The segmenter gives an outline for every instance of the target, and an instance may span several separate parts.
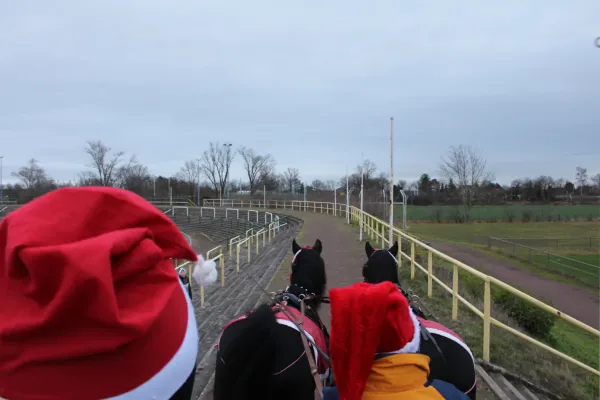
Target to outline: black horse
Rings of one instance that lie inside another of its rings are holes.
[[[457,388],[468,395],[471,400],[476,400],[476,377],[474,359],[471,351],[459,335],[439,323],[427,319],[424,313],[415,306],[410,305],[422,325],[422,336],[420,352],[430,357],[430,380],[436,379],[451,383]],[[374,284],[389,281],[396,284],[401,292],[406,296],[410,303],[410,296],[401,288],[398,276],[398,242],[388,249],[376,249],[367,241],[365,245],[366,254],[368,259],[364,266],[362,271],[365,282]]]
[[[317,313],[326,289],[326,278],[325,263],[321,256],[322,244],[318,238],[312,247],[298,245],[294,239],[292,245],[294,256],[291,269],[290,284],[286,289],[276,294],[275,301],[261,306],[228,324],[225,328],[218,343],[217,360],[214,387],[214,400],[239,399],[262,399],[313,400],[316,386],[307,357],[312,357],[316,365],[323,366],[323,358],[315,347],[327,353],[329,336]],[[305,298],[305,316],[302,328],[307,334],[310,344],[310,356],[306,354],[299,329],[295,323],[300,314],[300,299]],[[320,373],[326,374],[326,368],[320,368]]]

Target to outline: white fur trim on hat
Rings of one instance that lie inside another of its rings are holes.
[[[194,308],[184,288],[180,283],[185,298],[187,303],[187,328],[181,345],[170,361],[155,375],[143,384],[128,392],[108,399],[106,400],[129,400],[152,399],[169,399],[176,393],[189,377],[193,370],[197,360],[198,342],[199,341]]]
[[[192,274],[193,278],[197,284],[203,286],[207,286],[211,284],[216,282],[218,278],[218,273],[216,267],[216,263],[212,260],[207,260],[205,261],[202,255],[198,255],[198,260],[195,265]]]
[[[418,353],[420,348],[420,341],[421,337],[420,332],[420,324],[416,316],[412,310],[409,305],[409,314],[413,323],[414,327],[413,339],[409,342],[402,348],[394,351],[381,353],[376,353],[379,355],[408,354],[406,353]]]

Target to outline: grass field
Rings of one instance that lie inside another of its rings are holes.
[[[546,351],[539,348],[499,328],[492,326],[491,333],[491,361],[538,384],[543,387],[567,398],[588,399],[598,398],[599,381],[596,376],[568,363]],[[483,327],[482,320],[463,306],[459,306],[459,317],[457,322],[451,320],[452,297],[434,282],[433,299],[422,297],[428,309],[444,324],[457,332],[471,348],[476,357],[482,357],[482,345]],[[563,321],[558,320],[554,325],[548,342],[555,348],[595,368],[599,365],[598,356],[600,349],[598,339],[592,335]],[[411,281],[409,268],[401,268],[400,272],[402,281],[405,286],[409,285],[418,295],[425,295],[427,291],[427,281],[425,275],[418,271],[415,280]],[[500,308],[493,305],[492,310],[493,317],[517,329],[522,330]],[[483,306],[482,299],[461,291],[461,295],[481,310]],[[450,274],[436,273],[446,284],[451,284],[452,279]]]
[[[492,205],[488,206],[473,206],[471,214],[472,220],[492,222],[501,221],[558,221],[581,220],[596,220],[600,219],[600,207],[596,205]],[[463,206],[415,206],[407,205],[407,220],[412,221],[453,222],[462,214]],[[401,218],[402,212],[402,206],[397,206],[394,211],[397,219]]]
[[[592,222],[573,222],[563,223],[541,222],[532,222],[530,223],[500,223],[490,224],[480,223],[458,224],[423,224],[415,223],[409,224],[408,231],[418,236],[460,243],[474,243],[486,245],[488,236],[501,238],[546,239],[551,247],[556,243],[562,246],[561,238],[577,239],[573,241],[576,248],[589,246],[589,238],[600,237],[600,224]],[[548,239],[560,240],[553,243]],[[590,250],[595,250],[593,243]],[[569,245],[568,249],[573,248]],[[539,245],[535,247],[544,247]]]
[[[414,223],[409,225],[409,232],[423,239],[446,241],[464,245],[490,253],[515,265],[552,279],[593,288],[598,288],[600,276],[600,224],[592,222],[570,222],[566,223],[542,222],[532,222],[530,223],[501,223],[489,224],[481,223],[459,224],[422,224]],[[508,241],[490,239],[490,237],[509,238]]]

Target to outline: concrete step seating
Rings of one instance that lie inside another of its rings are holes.
[[[511,373],[505,369],[479,359],[476,368],[477,374],[489,387],[496,396],[501,399],[528,400],[559,400],[560,397],[551,392],[520,377]]]
[[[225,243],[222,243],[225,260],[225,281],[223,287],[219,283],[204,289],[204,305],[200,304],[199,288],[194,287],[194,303],[196,310],[200,343],[193,399],[211,398],[213,383],[216,352],[214,346],[226,323],[245,312],[255,307],[259,302],[268,300],[263,292],[286,256],[290,254],[292,240],[298,233],[303,222],[299,218],[287,217],[280,217],[281,230],[263,248],[262,235],[259,241],[259,251],[256,253],[256,242],[252,241],[250,262],[247,258],[247,248],[243,244],[239,256],[239,274],[237,270],[237,261],[235,248],[230,257]],[[216,217],[212,222],[204,221],[210,218],[188,215],[181,217],[175,214],[174,219],[182,231],[189,234],[191,228],[205,229],[209,224],[215,230],[211,233],[222,238],[232,233],[240,234],[242,230],[242,210],[240,210],[240,220],[235,219],[232,226],[227,226],[231,220],[218,218],[223,214],[218,209]],[[223,227],[228,233],[219,235],[217,231],[221,226],[223,220]],[[259,217],[259,222],[264,216],[263,212]],[[229,213],[228,217],[238,217]],[[254,222],[246,226],[256,226]]]

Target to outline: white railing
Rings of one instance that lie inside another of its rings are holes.
[[[248,213],[247,220],[250,221],[250,215],[251,213],[255,213],[255,218],[257,223],[259,222],[259,218],[258,211],[256,210],[249,210],[247,211]]]
[[[203,213],[205,210],[212,211],[213,213],[213,218],[217,217],[216,216],[216,209],[213,207],[200,207],[200,216],[203,217]]]
[[[236,219],[239,219],[239,209],[235,208],[226,208],[225,213],[225,218],[229,218],[228,213],[231,211],[236,213]]]
[[[189,216],[189,207],[187,206],[173,206],[172,209],[172,215],[175,215],[175,211],[178,210],[185,210],[186,212],[186,216]]]

